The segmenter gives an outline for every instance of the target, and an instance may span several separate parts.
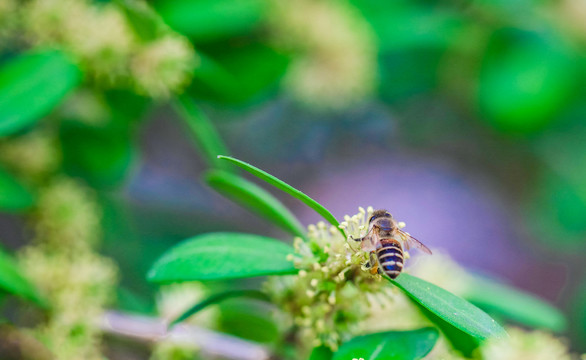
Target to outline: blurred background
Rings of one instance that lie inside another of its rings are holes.
[[[582,0],[463,1],[397,0],[382,2],[371,0],[169,0],[165,1],[3,0],[0,8],[0,157],[2,164],[0,183],[0,239],[9,253],[24,252],[42,222],[36,197],[58,179],[73,179],[90,192],[100,210],[99,225],[104,238],[96,251],[113,260],[118,268],[117,307],[147,313],[153,308],[156,290],[144,278],[152,262],[175,243],[202,232],[232,230],[274,236],[290,242],[291,237],[218,194],[201,178],[214,162],[208,141],[223,143],[228,153],[275,175],[321,202],[339,219],[361,207],[387,208],[414,236],[433,249],[443,249],[469,270],[495,277],[548,300],[564,311],[571,323],[567,336],[574,350],[586,352],[586,4]],[[274,192],[308,226],[320,218],[295,200]]]

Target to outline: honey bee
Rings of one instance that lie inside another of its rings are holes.
[[[376,210],[372,214],[369,220],[368,232],[364,237],[352,240],[361,241],[361,249],[369,253],[371,270],[373,274],[378,271],[382,271],[392,279],[397,278],[403,269],[404,263],[404,259],[403,246],[408,250],[411,247],[417,248],[428,254],[432,254],[431,250],[409,234],[399,229],[398,224],[387,210]]]

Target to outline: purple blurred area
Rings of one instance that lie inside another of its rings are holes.
[[[568,285],[570,269],[562,256],[534,246],[529,238],[533,235],[522,222],[521,197],[512,195],[519,185],[503,186],[503,180],[516,174],[503,175],[498,171],[516,166],[516,157],[496,163],[491,155],[487,158],[467,139],[424,148],[405,135],[404,120],[373,103],[349,114],[315,119],[315,115],[295,108],[281,101],[250,112],[237,121],[229,114],[211,111],[235,156],[256,165],[307,193],[328,208],[340,220],[344,215],[357,213],[359,206],[389,209],[398,220],[407,223],[406,230],[433,249],[444,249],[459,263],[471,270],[516,285],[563,307],[565,299],[562,290]],[[211,226],[205,230],[226,230],[227,224],[235,230],[274,235],[290,242],[290,236],[208,189],[199,177],[206,167],[179,124],[162,112],[150,123],[143,135],[143,163],[128,190],[131,201],[147,208],[172,209],[174,213],[192,214],[194,223],[206,223]],[[298,215],[305,226],[323,220],[309,208],[279,192],[269,189]]]
[[[315,0],[293,2],[285,0],[188,0],[116,1],[0,0],[0,211],[1,243],[17,260],[25,246],[37,246],[45,259],[52,259],[53,245],[73,260],[81,259],[58,232],[43,240],[43,226],[69,232],[68,224],[59,224],[61,193],[43,202],[51,216],[45,225],[39,202],[55,179],[79,182],[81,203],[96,204],[88,211],[87,235],[102,234],[87,247],[112,261],[118,272],[115,303],[100,302],[96,307],[157,316],[160,287],[146,278],[155,261],[180,241],[208,232],[242,232],[269,236],[291,244],[295,231],[287,231],[221,195],[222,185],[247,183],[226,170],[216,156],[221,151],[266,171],[317,200],[340,220],[370,206],[389,210],[408,232],[433,250],[444,251],[469,271],[505,282],[548,301],[563,312],[569,325],[568,330],[540,324],[566,338],[572,351],[586,353],[586,85],[586,0],[537,1]],[[57,319],[75,306],[28,314],[30,308],[13,305],[9,296],[0,318],[0,360],[4,360],[2,348],[3,319],[25,329]],[[235,172],[273,194],[306,226],[324,220],[304,204],[237,168]],[[151,349],[136,350],[109,337],[104,342],[113,359],[147,358]],[[209,291],[260,286],[262,278],[204,282]],[[238,336],[253,332],[243,309],[230,314],[238,322],[221,330]],[[292,345],[296,329],[284,334],[282,345]],[[75,343],[78,329],[73,325],[67,335]],[[28,264],[60,268],[36,259]],[[534,326],[510,315],[513,324]],[[78,272],[66,271],[53,276],[64,278]],[[85,324],[86,311],[79,311],[78,320]],[[560,313],[545,306],[559,322]],[[0,301],[8,288],[0,286]],[[422,262],[427,256],[411,252]],[[517,310],[529,302],[519,301]]]
[[[515,216],[510,203],[490,183],[490,179],[463,173],[456,168],[430,154],[427,158],[417,157],[387,156],[385,161],[375,164],[367,161],[329,168],[307,188],[308,193],[319,194],[318,200],[329,207],[339,219],[346,212],[354,213],[355,209],[348,209],[348,203],[387,209],[400,221],[404,221],[408,232],[433,249],[443,249],[460,264],[471,270],[509,282],[552,301],[558,300],[560,292],[566,284],[567,272],[561,261],[556,264],[534,255],[523,241],[521,231],[515,227]],[[304,208],[301,218],[307,221],[315,220],[314,214]]]

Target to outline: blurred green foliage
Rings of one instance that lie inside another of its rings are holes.
[[[480,116],[485,117],[492,126],[505,132],[528,133],[544,129],[550,122],[555,121],[563,109],[572,99],[578,74],[576,65],[569,50],[564,48],[561,40],[553,34],[526,31],[514,28],[497,30],[491,35],[486,48],[486,52],[480,68],[477,99]]]
[[[55,51],[45,51],[36,53],[24,54],[4,65],[0,71],[0,134],[4,136],[12,134],[31,126],[38,121],[60,103],[64,97],[78,85],[80,80],[80,72],[67,56],[61,52]]]
[[[220,41],[249,34],[260,27],[266,14],[267,2],[260,0],[189,0],[185,1],[177,0],[165,1],[154,1],[154,6],[164,20],[175,30],[184,34],[197,44],[202,44]]]
[[[30,209],[34,202],[34,194],[26,186],[22,184],[9,173],[0,168],[0,210],[7,212],[22,212]]]
[[[428,151],[441,142],[472,142],[481,167],[488,163],[501,185],[516,196],[516,212],[533,243],[560,258],[563,251],[579,264],[586,248],[586,127],[584,61],[586,53],[586,4],[578,0],[532,1],[475,0],[470,2],[417,0],[322,2],[323,8],[308,7],[319,0],[296,3],[302,15],[291,13],[288,19],[278,12],[278,0],[215,0],[97,1],[5,0],[0,6],[0,211],[23,213],[34,224],[36,196],[54,176],[69,175],[89,184],[100,196],[105,212],[106,247],[128,272],[123,271],[123,281],[146,293],[147,285],[141,280],[125,278],[125,274],[140,273],[164,249],[196,228],[202,231],[222,225],[218,220],[193,225],[192,215],[135,203],[124,193],[141,168],[141,135],[150,119],[163,112],[182,124],[210,170],[206,178],[210,186],[226,193],[248,181],[217,170],[235,173],[235,168],[215,155],[229,155],[230,144],[225,144],[214,118],[201,109],[224,108],[239,116],[287,98],[297,108],[326,117],[377,103],[391,110],[406,123],[404,137]],[[250,207],[298,236],[303,234],[295,217],[282,211],[280,203],[250,186],[248,197],[264,198],[264,206]],[[281,132],[260,137],[266,149],[283,146]],[[58,155],[45,156],[47,149],[27,138],[39,133]],[[291,83],[320,90],[304,97]],[[428,105],[434,101],[441,102],[447,113],[439,114]],[[33,160],[40,162],[43,176],[34,173]],[[331,222],[337,220],[324,208],[321,214]],[[57,165],[43,166],[44,158],[52,158]],[[20,141],[22,146],[17,152],[6,150]],[[314,201],[303,194],[292,194],[303,201]],[[561,297],[579,296],[570,288]],[[521,176],[508,174],[513,167]],[[423,109],[413,116],[412,108]],[[315,30],[308,35],[300,30]]]
[[[4,249],[0,248],[0,290],[5,293],[16,295],[28,300],[31,300],[42,306],[47,306],[46,300],[41,297],[38,292],[28,279],[24,277],[16,262],[9,255],[5,253]]]

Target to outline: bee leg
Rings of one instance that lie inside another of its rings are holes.
[[[372,267],[376,265],[376,262],[373,261],[372,256],[370,256],[368,261],[364,264],[364,267],[367,269],[372,269]]]
[[[354,238],[353,236],[349,236],[349,239],[357,242],[361,242],[364,238],[363,237],[361,238]]]
[[[369,263],[370,271],[372,275],[377,274],[379,271],[378,262],[374,254],[374,252],[370,252],[369,257]]]

